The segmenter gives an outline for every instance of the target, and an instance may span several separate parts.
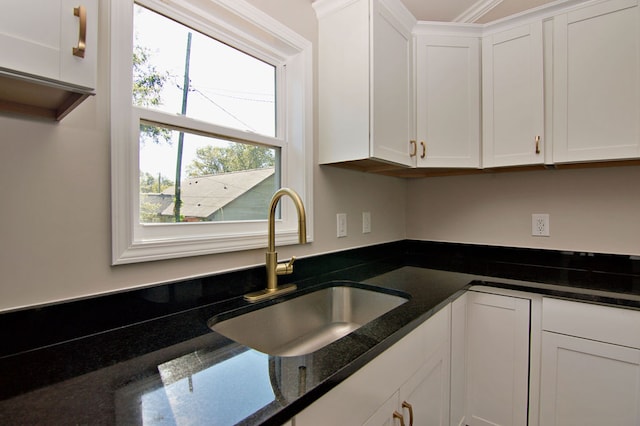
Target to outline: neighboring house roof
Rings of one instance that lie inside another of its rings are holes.
[[[159,212],[165,209],[170,205],[173,205],[174,194],[154,193],[140,193],[140,199],[141,203],[150,203],[156,205],[160,207],[154,207],[155,212]]]
[[[239,197],[274,174],[275,168],[265,168],[252,170],[187,178],[182,181],[181,190],[182,205],[180,211],[182,216],[204,218],[208,217],[218,210]],[[174,204],[173,202],[162,211],[161,215],[174,215]],[[175,191],[173,186],[165,189],[161,194],[173,195]]]

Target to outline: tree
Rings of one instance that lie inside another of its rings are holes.
[[[151,55],[150,49],[146,47],[135,44],[133,52],[133,81],[132,100],[134,105],[146,107],[153,106],[157,106],[162,104],[161,92],[169,76],[168,72],[160,72],[157,67],[149,62]],[[141,141],[151,140],[155,143],[166,142],[171,143],[171,132],[169,129],[141,124]]]
[[[160,203],[146,202],[141,202],[140,207],[140,223],[150,223],[165,222],[159,212],[161,206]]]
[[[157,193],[161,192],[165,189],[174,185],[174,182],[171,180],[161,176],[162,175],[155,176],[147,172],[143,172],[140,176],[140,193]]]
[[[234,143],[227,147],[222,147],[205,146],[196,150],[196,158],[187,167],[187,172],[189,176],[201,176],[239,171],[274,167],[275,160],[273,151],[269,148],[262,147],[239,143]]]

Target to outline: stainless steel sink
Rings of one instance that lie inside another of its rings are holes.
[[[409,300],[408,298],[385,292],[381,289],[352,287],[344,285],[336,285],[276,303],[224,320],[215,317],[210,319],[208,324],[211,329],[241,344],[271,355],[286,356],[304,355],[315,351],[337,340]]]

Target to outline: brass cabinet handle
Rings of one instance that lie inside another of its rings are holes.
[[[540,154],[540,137],[538,134],[535,139],[535,152],[536,154]]]
[[[410,142],[411,148],[410,157],[412,157],[416,156],[417,152],[417,145],[415,140],[411,140]]]
[[[409,426],[413,426],[413,421],[414,417],[413,414],[412,405],[405,401],[403,401],[402,405],[403,409],[405,408],[409,410]]]
[[[85,54],[86,46],[86,29],[87,25],[86,8],[81,5],[74,9],[74,16],[79,17],[79,32],[78,43],[77,47],[73,47],[73,55],[79,57],[84,58]]]
[[[405,426],[403,415],[399,413],[396,411],[394,411],[393,415],[393,419],[399,419],[400,421],[400,426]]]
[[[420,143],[422,147],[422,153],[420,157],[420,158],[424,159],[426,155],[426,145],[424,141],[421,141]]]

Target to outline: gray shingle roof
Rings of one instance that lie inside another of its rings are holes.
[[[181,212],[183,216],[204,218],[208,217],[218,210],[248,191],[275,173],[273,168],[251,170],[188,178],[182,181],[181,192],[182,205]],[[174,203],[172,203],[162,211],[162,215],[173,215]],[[175,194],[174,186],[164,189],[163,194]]]

